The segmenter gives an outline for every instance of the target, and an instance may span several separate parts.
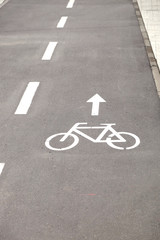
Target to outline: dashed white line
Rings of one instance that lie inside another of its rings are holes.
[[[42,58],[42,60],[50,60],[56,47],[58,42],[49,42],[49,43],[44,54]]]
[[[63,28],[68,18],[67,16],[65,16],[61,17],[61,18],[57,25],[57,28]]]
[[[0,176],[2,172],[5,165],[5,163],[0,163]]]
[[[28,111],[31,104],[36,91],[40,83],[38,82],[29,82],[25,91],[17,108],[15,114],[27,114]]]
[[[67,4],[66,8],[72,8],[74,4],[75,0],[69,0],[68,4]]]

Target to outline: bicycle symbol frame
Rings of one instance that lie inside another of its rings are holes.
[[[103,123],[99,125],[101,126],[92,126],[94,127],[86,126],[79,126],[82,125],[86,125],[89,123],[83,122],[79,123],[77,123],[73,125],[73,126],[69,131],[65,133],[61,133],[55,134],[47,138],[46,142],[45,140],[45,145],[48,149],[56,151],[63,151],[68,150],[76,146],[79,142],[79,138],[77,135],[81,136],[90,141],[94,143],[106,143],[111,147],[118,150],[128,150],[136,148],[140,143],[140,140],[138,136],[132,133],[126,132],[117,132],[112,126],[117,125],[114,123]],[[72,137],[74,139],[73,143],[66,147],[60,148],[53,147],[50,142],[51,142],[55,137],[63,135],[59,142],[64,142],[68,137]],[[115,143],[121,143],[126,142],[126,139],[121,135],[128,135],[133,138],[134,138],[135,143],[131,146],[127,147],[126,148],[115,145]],[[102,129],[102,131],[96,139],[87,135],[87,134],[79,130],[81,130],[82,129]],[[105,135],[109,130],[111,133],[104,141],[103,139]],[[113,139],[111,138],[115,137],[118,139]]]

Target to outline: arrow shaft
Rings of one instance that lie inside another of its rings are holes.
[[[99,102],[93,102],[92,107],[91,115],[94,116],[98,116],[99,114],[99,104],[100,106]]]

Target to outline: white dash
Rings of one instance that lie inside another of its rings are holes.
[[[57,25],[57,28],[63,28],[68,18],[67,16],[65,16],[61,17],[61,18]]]
[[[49,42],[49,43],[44,54],[42,58],[42,60],[50,60],[56,47],[57,43],[58,42]]]
[[[5,165],[5,163],[0,163],[0,176],[2,172]]]
[[[66,8],[72,8],[74,4],[75,0],[69,0],[68,4]]]
[[[40,83],[38,82],[29,82],[25,91],[17,108],[15,114],[27,114],[29,108],[31,104],[36,91]]]

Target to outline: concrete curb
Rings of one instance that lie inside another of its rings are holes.
[[[137,18],[139,23],[141,32],[144,40],[144,45],[145,43],[146,50],[150,64],[153,76],[157,90],[158,95],[160,98],[160,75],[159,68],[157,63],[157,59],[156,61],[155,56],[151,46],[147,31],[146,30],[145,26],[140,10],[137,0],[132,0],[136,13]]]

